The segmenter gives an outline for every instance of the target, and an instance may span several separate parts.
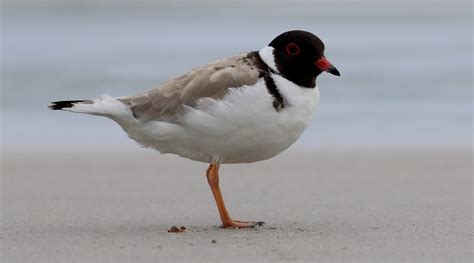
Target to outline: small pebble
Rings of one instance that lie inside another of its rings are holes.
[[[214,244],[218,242],[214,239],[212,239],[211,242],[212,243]]]
[[[180,233],[187,232],[187,231],[186,227],[182,226],[178,228],[179,227],[173,226],[168,230],[168,233]]]

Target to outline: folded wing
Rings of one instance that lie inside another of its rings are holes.
[[[237,88],[247,85],[254,85],[264,73],[260,64],[262,63],[256,52],[241,54],[243,55],[234,56],[209,64],[194,69],[185,74],[166,82],[159,86],[141,94],[119,99],[124,103],[130,107],[136,119],[147,121],[153,119],[171,121],[175,120],[183,111],[186,106],[192,107],[196,105],[197,101],[202,98],[222,99],[230,88]]]

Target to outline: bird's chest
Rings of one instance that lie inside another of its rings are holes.
[[[270,158],[285,150],[296,141],[308,125],[311,119],[319,100],[319,94],[317,88],[313,89],[302,88],[278,76],[273,76],[276,85],[283,99],[283,106],[278,108],[274,107],[275,96],[268,91],[264,81],[259,82],[255,85],[232,90],[221,100],[204,100],[186,116],[186,125],[189,130],[199,134],[200,142],[198,147],[203,151],[214,154],[227,163],[252,162]]]

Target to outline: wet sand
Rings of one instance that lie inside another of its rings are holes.
[[[217,211],[204,175],[206,165],[171,156],[161,156],[149,150],[95,152],[75,149],[24,152],[8,150],[3,151],[2,176],[2,262],[144,262],[195,261],[209,262],[246,261],[264,262],[277,261],[433,261],[468,262],[472,259],[472,152],[468,149],[409,149],[290,151],[268,161],[246,165],[224,165],[221,170],[221,185],[230,213],[238,219],[265,221],[267,225],[255,229],[241,230],[220,229]],[[166,233],[172,225],[188,227],[188,233]]]

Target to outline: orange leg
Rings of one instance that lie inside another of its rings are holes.
[[[222,223],[222,228],[252,228],[256,226],[261,226],[265,223],[261,222],[255,222],[247,221],[233,220],[230,216],[225,206],[222,194],[220,190],[219,183],[219,176],[218,172],[220,164],[216,162],[212,162],[206,172],[207,179],[216,202],[219,213]]]

